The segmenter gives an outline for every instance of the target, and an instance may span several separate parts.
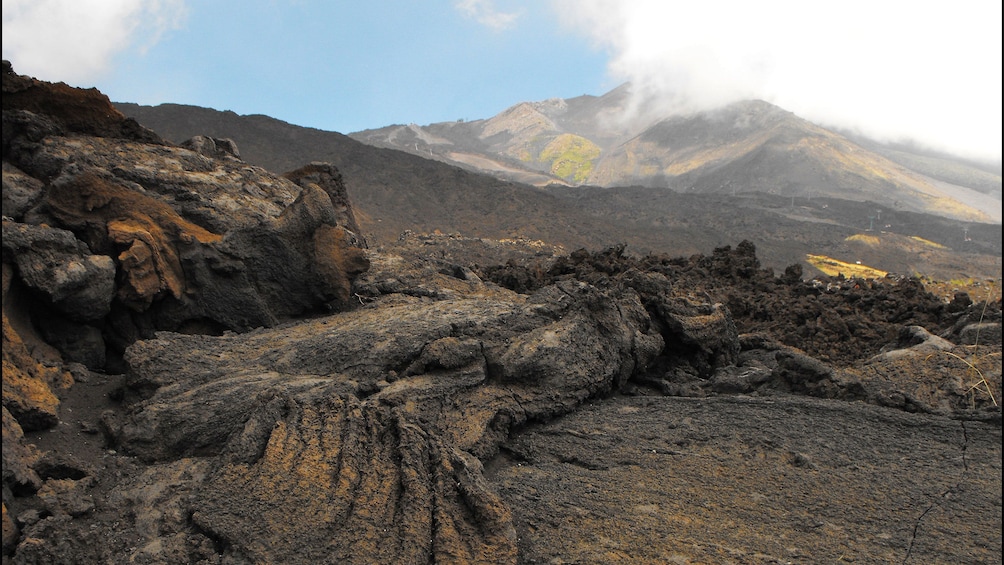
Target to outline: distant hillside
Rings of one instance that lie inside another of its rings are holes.
[[[119,110],[175,143],[200,135],[234,139],[244,161],[279,173],[315,160],[334,163],[342,173],[364,235],[375,245],[395,241],[403,231],[457,233],[472,237],[501,238],[526,237],[561,245],[570,250],[582,247],[597,249],[626,242],[630,253],[654,252],[684,257],[748,239],[755,244],[764,266],[780,271],[790,264],[800,263],[809,277],[817,272],[806,261],[806,254],[825,255],[852,262],[863,259],[858,249],[845,243],[846,238],[870,230],[928,239],[945,247],[921,254],[901,247],[893,237],[873,255],[875,268],[904,274],[925,273],[942,279],[1000,276],[1001,234],[999,225],[967,222],[901,211],[871,202],[857,202],[814,195],[793,197],[762,192],[696,194],[643,186],[610,188],[553,184],[541,188],[503,180],[392,149],[372,147],[341,134],[296,126],[262,115],[245,116],[198,107],[169,104],[153,107],[118,103]],[[431,142],[441,139],[441,130],[414,127],[406,130]],[[597,109],[564,113],[566,125]],[[598,99],[583,97],[568,105],[599,104]]]
[[[891,148],[866,139],[852,139],[809,122],[764,101],[747,101],[692,115],[624,120],[629,86],[623,86],[605,95],[519,103],[491,118],[473,121],[387,127],[350,134],[353,138],[375,146],[394,148],[505,178],[542,186],[549,184],[615,186],[636,185],[669,188],[681,192],[737,194],[755,192],[797,197],[824,196],[875,203],[890,209],[930,213],[970,221],[1001,222],[1001,174],[949,156],[935,157],[904,146]]]
[[[231,138],[237,143],[241,156],[247,162],[277,172],[292,170],[310,161],[332,162],[342,172],[365,234],[374,243],[394,241],[405,230],[452,233],[496,238],[521,236],[553,242],[572,248],[582,246],[599,247],[607,243],[602,234],[601,221],[571,217],[565,213],[565,204],[556,197],[524,185],[519,185],[425,159],[399,151],[371,147],[338,133],[296,126],[262,115],[241,116],[234,113],[184,105],[166,104],[154,107],[117,103],[119,110],[176,143],[198,135]]]

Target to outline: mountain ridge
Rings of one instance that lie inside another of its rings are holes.
[[[760,191],[788,196],[823,195],[862,201],[871,200],[885,206],[973,221],[1000,222],[1001,176],[960,159],[933,158],[901,145],[895,151],[862,136],[851,137],[803,119],[790,112],[762,100],[745,100],[707,111],[676,115],[632,115],[629,105],[630,85],[623,85],[603,95],[518,103],[484,120],[377,128],[349,134],[352,138],[377,147],[395,148],[505,178],[542,186],[549,184],[616,186],[643,185],[697,193]],[[420,132],[436,135],[436,144],[423,143]],[[570,149],[555,150],[556,143]]]
[[[871,267],[907,275],[922,274],[941,280],[999,277],[1001,236],[999,225],[956,221],[934,216],[908,213],[866,202],[862,203],[810,195],[794,197],[756,193],[697,194],[640,186],[612,189],[556,183],[540,187],[505,181],[444,162],[396,150],[371,147],[340,133],[293,125],[265,115],[248,115],[180,104],[152,106],[116,102],[121,111],[178,143],[195,135],[232,138],[239,145],[242,159],[271,171],[288,171],[315,160],[332,163],[342,174],[362,232],[373,246],[397,241],[404,231],[455,233],[484,238],[540,240],[569,249],[583,247],[596,249],[625,243],[633,253],[659,253],[687,256],[744,240],[754,242],[765,266],[780,271],[797,262],[808,277],[819,274],[805,256],[823,254],[851,264],[862,259],[842,242],[855,234],[881,230],[936,241],[947,248],[923,257],[897,255],[895,246],[883,246],[885,256]],[[416,126],[402,130],[445,137],[448,132]],[[882,225],[868,219],[881,209]],[[443,125],[455,129],[466,126],[462,121]],[[600,102],[577,98],[570,105]]]
[[[528,238],[575,249],[582,247],[597,249],[625,243],[633,253],[663,253],[680,256],[702,253],[746,239],[754,243],[765,266],[779,270],[799,262],[808,277],[819,274],[806,256],[824,254],[849,263],[863,259],[844,243],[845,238],[874,229],[936,241],[947,248],[922,256],[887,245],[875,268],[906,275],[922,274],[941,280],[999,277],[1001,238],[999,225],[959,221],[896,210],[876,204],[811,195],[793,197],[757,192],[699,194],[642,186],[609,188],[553,183],[540,187],[502,180],[464,167],[398,150],[370,146],[338,133],[296,126],[262,115],[245,116],[200,107],[168,104],[153,107],[116,103],[121,112],[177,143],[197,135],[235,139],[246,162],[276,171],[291,170],[311,161],[329,161],[341,171],[363,233],[375,245],[396,242],[403,231],[452,233],[496,239]],[[447,137],[441,130],[415,127],[406,132],[422,131],[431,136]],[[869,220],[877,208],[883,210],[881,225]],[[464,123],[452,123],[446,129],[464,128]],[[571,105],[590,103],[579,99]]]

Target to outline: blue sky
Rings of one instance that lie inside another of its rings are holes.
[[[952,3],[845,0],[838,4],[789,0],[681,2],[661,0],[3,0],[3,54],[19,73],[82,87],[97,87],[113,100],[149,104],[168,102],[198,105],[245,114],[266,114],[295,124],[346,133],[393,124],[487,118],[516,103],[585,94],[599,95],[628,80],[636,85],[642,107],[668,113],[705,108],[744,98],[762,98],[819,123],[854,129],[884,140],[912,139],[934,148],[997,161],[1001,159],[1001,2],[986,0],[957,0]]]
[[[151,104],[166,102],[193,104],[245,114],[265,114],[300,125],[346,133],[397,123],[420,123],[489,117],[520,101],[601,93],[617,85],[607,80],[603,49],[592,44],[590,39],[558,25],[554,12],[546,2],[504,2],[490,10],[449,2],[393,0],[362,1],[196,0],[176,4],[173,23],[155,32],[145,23],[136,31],[132,44],[108,56],[106,68],[77,74],[78,67],[48,69],[31,61],[24,62],[4,44],[4,58],[11,59],[16,72],[98,89],[114,100]],[[143,45],[143,38],[160,32],[160,39],[150,46]],[[8,31],[7,4],[4,0],[4,38]],[[139,17],[154,19],[148,11]]]
[[[346,133],[396,123],[419,123],[488,117],[519,101],[596,92],[604,88],[605,60],[600,50],[591,47],[587,39],[559,31],[545,3],[522,6],[520,25],[507,29],[482,23],[446,2],[389,1],[287,2],[256,0],[239,2],[190,2],[186,26],[169,34],[144,56],[124,56],[119,67],[97,86],[118,100],[152,103],[174,101],[232,110],[241,114],[262,113],[297,124]]]

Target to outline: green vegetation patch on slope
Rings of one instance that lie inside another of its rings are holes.
[[[580,136],[566,133],[558,136],[544,147],[539,156],[539,161],[551,163],[551,173],[563,179],[579,183],[584,182],[592,170],[594,163],[600,156],[601,148],[590,140]]]

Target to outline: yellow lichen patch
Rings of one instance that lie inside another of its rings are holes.
[[[41,429],[49,427],[58,422],[58,411],[59,401],[53,390],[68,387],[73,383],[72,378],[69,374],[54,367],[43,366],[32,357],[21,338],[14,329],[5,313],[2,319],[2,390],[4,405],[25,429]]]
[[[807,254],[807,261],[813,266],[827,275],[832,276],[842,275],[851,278],[874,279],[887,277],[888,272],[862,265],[847,263],[827,256]]]
[[[860,234],[856,234],[846,238],[845,241],[850,242],[858,242],[863,243],[870,246],[878,246],[880,243],[880,238],[876,236],[872,235]]]
[[[937,243],[917,236],[910,236],[910,238],[923,244],[937,249],[947,249],[947,247],[943,245]]]
[[[571,134],[562,134],[550,142],[540,153],[539,161],[551,163],[551,173],[559,177],[576,182],[584,182],[592,171],[595,160],[599,158],[601,151],[600,147],[586,138]]]

